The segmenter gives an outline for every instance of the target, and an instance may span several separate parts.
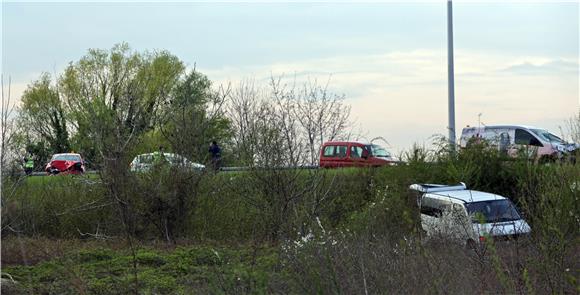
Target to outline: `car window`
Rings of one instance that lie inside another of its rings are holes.
[[[152,164],[153,162],[153,156],[149,154],[145,155],[139,155],[138,158],[137,162],[143,164]]]
[[[499,136],[499,150],[503,152],[507,151],[508,147],[509,147],[511,142],[510,137],[508,132],[501,132]]]
[[[516,129],[515,132],[515,143],[518,144],[524,145],[541,146],[541,144],[538,139],[528,132],[522,129]]]
[[[347,146],[343,146],[341,145],[336,147],[335,154],[338,157],[346,157],[347,151]]]
[[[335,146],[330,145],[330,146],[325,146],[323,156],[326,157],[334,157],[334,154]]]
[[[78,155],[55,155],[52,160],[72,161],[81,161],[81,157]]]
[[[529,129],[543,140],[547,142],[549,142],[561,144],[565,144],[564,140],[563,140],[557,136],[545,130],[539,129]]]
[[[374,144],[370,145],[367,145],[366,148],[373,157],[389,157],[391,156],[389,152],[384,148],[378,145]]]
[[[466,205],[467,210],[472,219],[473,223],[478,223],[482,221],[488,223],[510,221],[517,220],[521,219],[518,213],[513,204],[508,200],[504,199],[502,200],[484,201],[480,202],[468,203]]]
[[[443,212],[439,209],[428,205],[422,205],[421,208],[421,214],[423,214],[434,217],[438,218],[441,217],[442,213]]]
[[[361,158],[362,154],[363,148],[358,146],[351,146],[350,151],[350,157],[353,158]]]

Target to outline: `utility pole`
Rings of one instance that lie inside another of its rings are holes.
[[[455,132],[455,125],[454,84],[454,68],[453,41],[453,33],[452,10],[452,0],[447,0],[447,26],[448,48],[448,118],[449,140],[450,148],[452,152],[455,150],[456,135]]]

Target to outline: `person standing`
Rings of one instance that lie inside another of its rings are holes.
[[[217,143],[216,141],[212,141],[212,143],[209,148],[209,152],[211,156],[211,163],[214,170],[219,170],[221,163],[221,149]]]
[[[33,171],[34,167],[34,161],[32,157],[30,156],[24,158],[24,170],[26,175],[31,175]]]

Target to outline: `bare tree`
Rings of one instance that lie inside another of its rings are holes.
[[[254,163],[256,152],[256,144],[258,133],[258,123],[259,119],[263,119],[268,113],[270,109],[265,102],[265,95],[263,89],[255,85],[253,80],[240,81],[236,88],[230,94],[229,102],[226,106],[226,113],[230,120],[233,134],[232,142],[234,146],[233,149],[237,156],[238,163],[244,165],[250,165]]]
[[[310,164],[316,163],[318,158],[318,152],[322,144],[326,141],[338,139],[344,136],[347,128],[350,124],[350,106],[344,104],[344,95],[337,95],[329,92],[328,89],[330,78],[324,86],[318,85],[317,81],[309,81],[302,86],[299,93],[296,111],[296,116],[300,121],[302,129],[303,135],[307,140],[308,149],[310,156]]]
[[[299,94],[297,94],[295,84],[290,86],[283,82],[281,77],[277,78],[271,77],[270,81],[271,95],[273,103],[273,117],[275,126],[279,127],[281,139],[280,144],[286,157],[285,163],[279,163],[294,166],[304,163],[306,159],[304,151],[305,149],[305,139],[301,128],[302,126],[296,110],[300,108],[301,100]]]
[[[253,81],[242,82],[232,93],[230,102],[227,107],[227,113],[231,119],[234,131],[234,142],[236,147],[243,155],[244,160],[250,159],[254,162],[258,161],[260,157],[269,155],[258,155],[259,148],[255,145],[260,141],[259,136],[277,130],[279,134],[278,150],[283,151],[284,160],[276,165],[292,165],[315,164],[318,159],[318,154],[320,147],[325,141],[338,139],[348,136],[347,129],[350,124],[350,107],[344,103],[344,96],[332,93],[328,90],[329,82],[323,86],[319,86],[316,80],[298,86],[295,78],[289,83],[282,77],[275,77],[271,76],[267,90],[255,85]]]
[[[250,166],[249,176],[250,184],[242,189],[248,190],[240,193],[248,202],[259,209],[267,223],[270,235],[268,240],[276,242],[304,229],[298,229],[314,220],[319,211],[321,202],[331,197],[327,186],[321,184],[325,181],[323,173],[316,170],[285,169],[288,168],[317,162],[319,148],[324,141],[336,139],[343,135],[349,123],[350,108],[343,104],[344,97],[332,94],[327,90],[327,86],[321,87],[313,81],[298,87],[295,79],[289,83],[282,77],[270,77],[268,86],[258,86],[251,80],[241,82],[237,88],[232,91],[230,100],[227,106],[227,113],[232,122],[234,136],[233,141],[241,163]],[[314,202],[309,206],[308,212],[298,212],[297,205],[308,195],[313,195]],[[296,224],[290,220],[302,220]],[[299,214],[303,218],[296,218]]]
[[[10,90],[11,84],[11,80],[9,76],[7,95],[5,96],[4,78],[2,75],[1,80],[1,85],[2,89],[1,98],[0,125],[1,140],[0,151],[0,174],[2,174],[6,169],[8,165],[8,154],[13,147],[12,146],[14,139],[15,118],[13,112],[15,108],[15,104],[11,100],[11,94]],[[1,176],[0,181],[2,181]]]

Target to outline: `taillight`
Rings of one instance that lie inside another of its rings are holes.
[[[480,242],[483,243],[486,241],[486,237],[484,236],[480,236],[479,239]]]

